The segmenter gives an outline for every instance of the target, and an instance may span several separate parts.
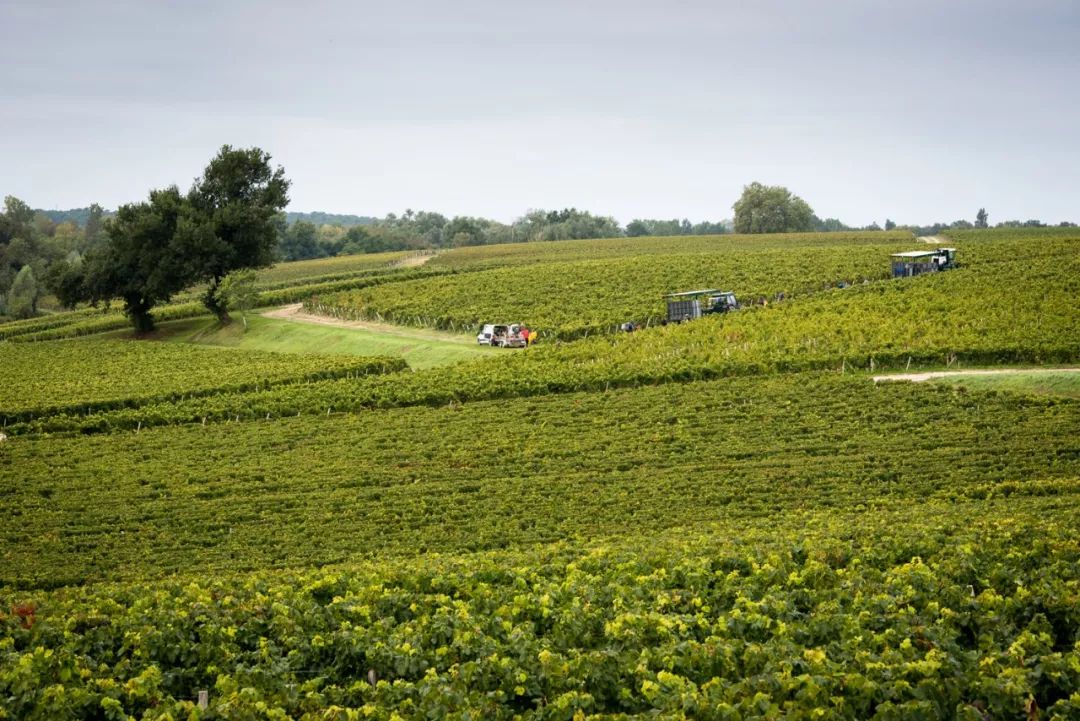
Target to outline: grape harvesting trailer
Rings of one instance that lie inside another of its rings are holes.
[[[667,322],[674,323],[698,319],[705,315],[728,312],[740,308],[733,292],[714,289],[699,290],[668,294],[666,298],[667,302]]]
[[[894,278],[914,276],[930,272],[936,272],[956,267],[956,248],[939,248],[931,250],[903,252],[892,254],[892,274]]]

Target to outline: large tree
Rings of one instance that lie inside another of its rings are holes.
[[[52,288],[62,302],[69,305],[77,301],[106,302],[120,297],[137,331],[145,332],[153,329],[152,309],[182,290],[198,283],[208,284],[203,303],[224,321],[228,320],[228,309],[218,292],[221,282],[231,271],[272,265],[283,216],[280,212],[287,202],[288,183],[281,168],[272,169],[269,164],[270,156],[257,148],[237,150],[225,145],[186,195],[174,186],[151,192],[147,202],[125,205],[104,224],[107,240],[90,250],[83,264],[67,263],[50,274]]]
[[[980,208],[976,217],[975,228],[985,228],[989,227],[988,220],[989,216],[985,208]]]
[[[76,299],[98,303],[120,298],[136,330],[141,333],[154,329],[152,309],[189,285],[190,281],[182,254],[178,253],[174,243],[178,227],[183,223],[190,223],[190,210],[178,189],[174,186],[151,192],[147,201],[122,206],[106,224],[108,240],[90,252],[82,267],[81,283],[71,281],[71,274],[80,270],[70,266],[62,275],[66,282],[57,284],[54,289],[62,302],[70,305]]]
[[[224,322],[229,321],[228,310],[217,300],[218,285],[230,272],[244,268],[268,267],[274,262],[279,233],[278,215],[287,204],[289,183],[282,167],[271,168],[269,154],[259,148],[237,149],[225,144],[187,194],[191,218],[179,226],[175,242],[176,250],[183,256],[189,282],[207,282],[207,289],[203,297],[204,304]]]
[[[744,188],[742,195],[734,204],[736,233],[775,233],[812,231],[814,227],[814,213],[808,204],[785,187],[779,186],[766,186],[758,182],[754,182]]]

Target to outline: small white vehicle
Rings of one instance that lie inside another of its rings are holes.
[[[495,347],[524,348],[527,344],[526,338],[522,334],[520,324],[485,324],[481,329],[477,337],[478,344]]]

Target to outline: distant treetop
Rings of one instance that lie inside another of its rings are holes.
[[[371,225],[377,222],[378,218],[367,216],[361,216],[349,214],[338,214],[319,211],[307,212],[290,212],[286,212],[286,220],[289,225],[300,221],[311,223],[317,226],[326,225],[335,225],[345,227],[350,227],[360,225]]]

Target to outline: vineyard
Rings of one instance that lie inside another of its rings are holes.
[[[359,273],[390,269],[395,263],[411,255],[406,251],[381,253],[348,255],[308,260],[280,263],[268,269],[260,271],[258,275],[258,285],[263,286],[273,286],[291,282],[314,282],[314,279],[330,276],[341,277],[350,273]]]
[[[578,538],[602,538],[720,519],[762,519],[805,508],[906,504],[921,499],[978,497],[1024,480],[1048,492],[1070,495],[1080,491],[1080,403],[958,391],[942,387],[872,383],[863,378],[795,375],[724,380],[439,407],[378,410],[358,415],[318,415],[83,437],[13,439],[0,456],[0,477],[18,471],[19,483],[8,488],[5,505],[16,515],[1,519],[7,575],[21,569],[28,577],[0,577],[19,585],[189,571],[196,568],[235,569],[332,563],[356,557],[484,550]]]
[[[403,361],[386,358],[359,358],[347,356],[289,355],[258,352],[226,352],[193,346],[95,340],[91,341],[0,345],[0,416],[6,424],[26,418],[61,412],[82,412],[113,409],[158,400],[253,390],[288,383],[399,371],[406,367]]]
[[[841,232],[837,233],[794,233],[767,235],[735,235],[617,238],[594,240],[575,240],[506,244],[457,248],[442,253],[428,263],[435,268],[475,269],[559,262],[603,260],[661,255],[696,255],[703,256],[745,251],[831,247],[841,249],[862,245],[887,245],[913,242],[909,232]]]
[[[533,551],[446,557],[296,573],[264,571],[249,576],[172,579],[150,586],[122,584],[10,595],[12,613],[0,618],[0,706],[10,719],[125,718],[429,719],[434,718],[545,719],[677,718],[682,719],[1042,719],[1068,721],[1080,714],[1080,596],[1080,550],[1074,530],[1080,517],[1045,499],[925,505],[916,518],[905,512],[802,514],[773,523],[656,535],[651,542],[587,549],[565,544]],[[211,709],[200,713],[194,699],[206,688]]]
[[[720,286],[735,293],[746,305],[772,299],[782,293],[789,298],[815,293],[843,282],[849,284],[885,279],[889,270],[883,259],[905,245],[861,245],[777,249],[761,248],[681,255],[659,254],[598,260],[523,265],[347,291],[310,303],[312,310],[341,317],[385,320],[407,325],[423,325],[446,329],[471,329],[490,319],[516,319],[537,330],[547,339],[570,339],[597,332],[612,332],[627,319],[652,326],[665,316],[664,294],[679,290]]]
[[[888,254],[916,243],[908,234],[868,233],[615,239],[447,249],[418,269],[390,267],[402,254],[289,263],[260,275],[261,303],[300,302],[332,314],[473,332],[477,320],[521,320],[543,331],[535,347],[416,371],[394,358],[275,353],[139,340],[74,338],[127,325],[119,312],[85,309],[0,326],[0,719],[320,719],[592,719],[1072,721],[1080,716],[1080,409],[1075,373],[986,377],[985,382],[875,384],[869,376],[885,371],[1080,364],[1080,231],[1066,228],[956,232],[960,268],[922,277],[888,280]],[[718,284],[762,305],[681,325],[656,325],[666,291]],[[158,320],[202,315],[201,305],[182,299],[157,311]],[[612,333],[613,325],[633,318],[649,326],[635,333]]]
[[[863,304],[870,304],[872,314],[890,313],[889,306],[878,309],[872,297],[901,301],[903,317],[941,311],[927,304],[928,294],[966,293],[968,302],[979,300],[975,290],[991,305],[1037,317],[1053,311],[1056,321],[1063,309],[1053,307],[1058,297],[1077,298],[1080,234],[1045,237],[1036,248],[1020,248],[1016,242],[1005,239],[959,242],[963,266],[957,277],[950,274],[919,283],[889,281],[888,254],[909,245],[857,244],[821,247],[757,248],[696,255],[654,255],[593,261],[557,262],[504,268],[358,289],[322,297],[309,305],[313,310],[341,317],[386,320],[398,323],[467,330],[494,318],[518,320],[539,331],[547,339],[570,339],[597,332],[614,332],[620,323],[633,319],[648,327],[664,318],[663,294],[677,290],[723,286],[747,304],[773,302],[781,293],[786,300],[805,298],[842,285],[851,286],[842,300],[831,296],[817,307],[829,306],[838,317],[863,312]],[[871,342],[878,343],[881,333],[902,334],[907,330],[885,318],[863,317],[865,327],[877,335]],[[953,312],[965,314],[958,318],[943,317],[932,327],[952,330],[982,315],[952,302]],[[910,335],[877,347],[889,351],[926,331],[920,322]],[[770,330],[769,342],[791,340],[792,334]],[[852,324],[841,318],[817,318],[817,325]],[[1008,286],[1011,293],[988,292]],[[1054,297],[1045,301],[1040,297],[1045,291]],[[897,295],[910,288],[912,295]]]
[[[496,397],[520,397],[678,381],[825,369],[842,372],[997,364],[1071,363],[1080,360],[1080,317],[1074,300],[1080,296],[1080,239],[1049,239],[1018,257],[1015,244],[999,241],[971,245],[965,267],[939,275],[831,289],[803,297],[678,326],[655,327],[633,334],[592,337],[570,343],[550,343],[519,353],[451,367],[348,381],[331,381],[82,415],[55,414],[11,427],[11,433],[75,431],[90,432],[143,426],[316,414],[393,406],[436,405]]]

